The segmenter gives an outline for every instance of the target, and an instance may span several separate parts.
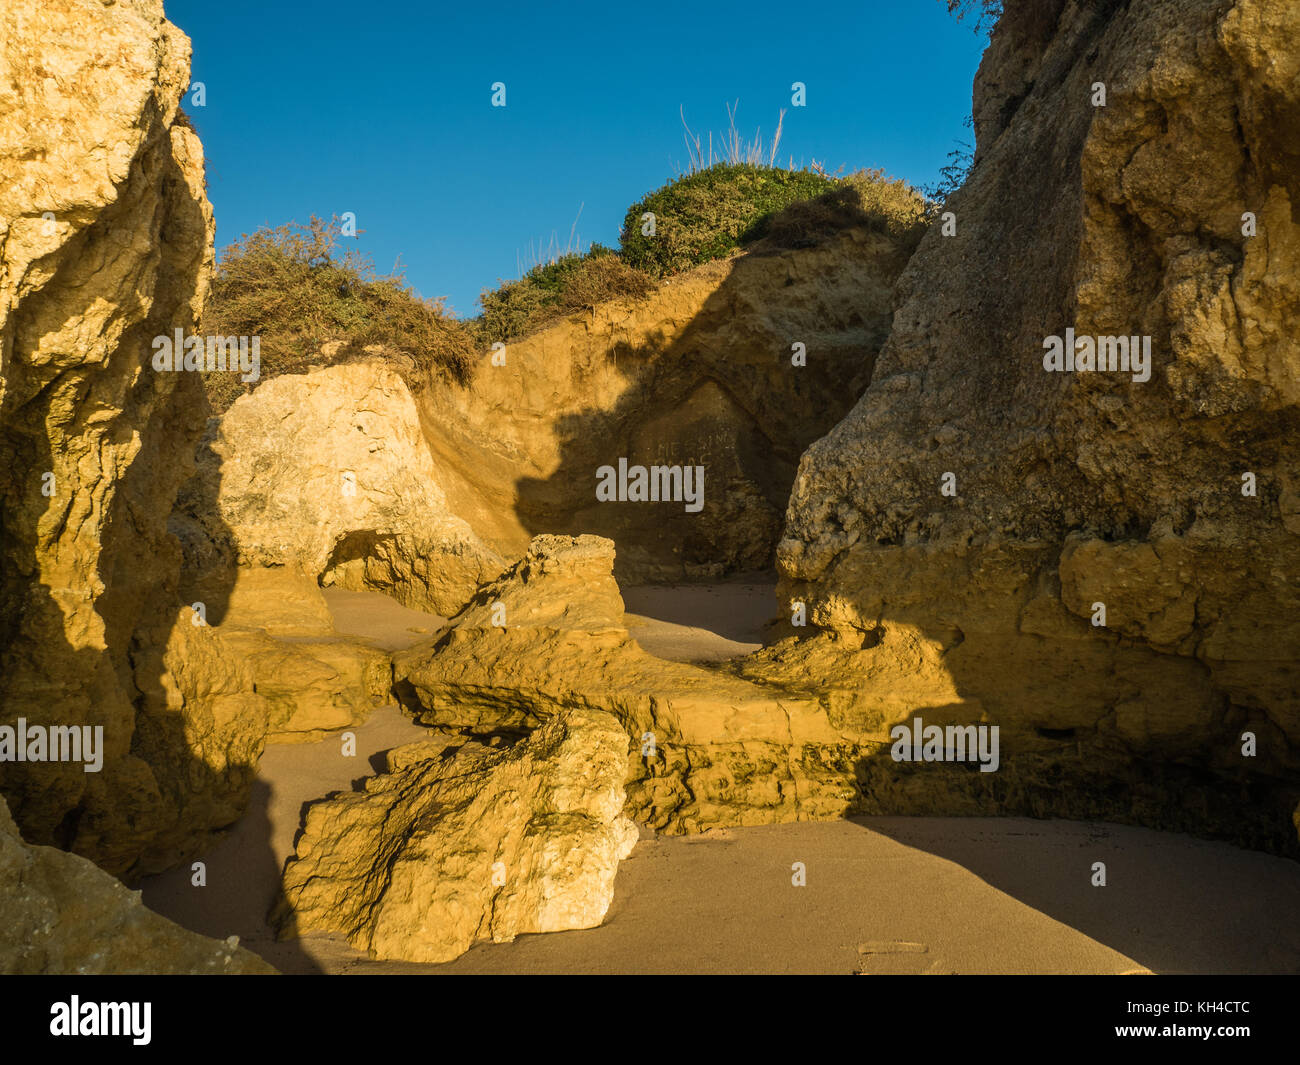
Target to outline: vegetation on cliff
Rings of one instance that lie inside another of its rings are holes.
[[[444,312],[441,300],[425,300],[408,287],[400,270],[379,275],[369,259],[354,249],[341,250],[341,227],[337,218],[327,221],[313,216],[307,225],[291,223],[246,234],[225,249],[212,282],[202,327],[207,335],[260,337],[261,380],[343,360],[374,346],[409,357],[420,377],[438,373],[462,379],[478,347],[468,325]],[[223,410],[247,388],[237,375],[221,371],[205,374],[205,386],[216,409]]]
[[[865,170],[843,177],[829,176],[819,170],[723,162],[683,175],[630,206],[626,215],[618,252],[595,243],[587,254],[568,254],[536,266],[517,281],[506,282],[480,296],[483,312],[474,324],[482,344],[520,339],[548,323],[612,298],[645,296],[658,281],[749,248],[790,249],[813,247],[849,228],[863,226],[894,236],[912,248],[919,240],[933,205],[903,181],[888,178],[882,170]]]
[[[654,288],[654,281],[647,273],[629,264],[613,250],[594,243],[586,254],[570,254],[536,265],[517,280],[504,282],[494,290],[484,290],[480,298],[482,313],[474,323],[479,337],[486,346],[497,341],[509,341],[528,335],[547,323],[609,299],[644,296]]]
[[[796,201],[812,199],[833,188],[834,180],[820,173],[748,164],[721,163],[674,180],[630,206],[624,220],[621,252],[625,261],[659,279],[724,256],[755,238],[758,225]]]
[[[400,270],[381,276],[366,255],[343,247],[339,219],[291,223],[246,234],[225,249],[213,280],[202,329],[207,335],[260,337],[260,380],[345,360],[367,349],[393,355],[413,387],[437,374],[462,381],[474,357],[495,343],[516,341],[555,321],[612,299],[646,297],[661,280],[746,249],[808,249],[852,227],[867,227],[900,239],[909,249],[917,244],[935,206],[903,181],[888,178],[882,170],[865,170],[839,178],[815,169],[790,169],[745,162],[723,162],[691,171],[644,197],[628,209],[619,250],[595,244],[585,253],[559,255],[480,295],[481,315],[463,321],[444,311],[442,300],[424,300],[407,285]],[[216,410],[223,411],[250,386],[228,371],[205,374],[206,389]],[[643,219],[653,213],[654,231]]]

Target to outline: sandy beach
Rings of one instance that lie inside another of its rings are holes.
[[[582,973],[834,973],[848,974],[1061,973],[1300,973],[1300,934],[1286,916],[1300,909],[1300,864],[1181,835],[1116,825],[1022,819],[881,817],[720,830],[696,837],[643,837],[618,873],[613,901],[603,924],[595,929],[525,936],[506,944],[481,943],[453,962],[434,966],[372,960],[333,935],[276,943],[265,919],[308,803],[357,784],[382,766],[382,752],[425,735],[394,706],[385,706],[356,729],[357,754],[344,758],[338,737],[267,748],[248,813],[206,856],[207,887],[192,887],[186,866],[142,884],[145,904],[192,930],[222,938],[232,934],[283,972]],[[661,657],[701,660],[748,652],[758,645],[771,600],[770,584],[737,582],[711,586],[629,589],[629,626],[638,640]],[[444,619],[404,608],[380,594],[325,590],[337,627],[391,650],[429,637]],[[1092,864],[1105,862],[1108,886],[1092,887]],[[806,884],[794,886],[795,863],[802,863]]]

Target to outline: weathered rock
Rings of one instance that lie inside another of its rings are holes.
[[[977,162],[965,187],[947,204],[959,220],[956,237],[929,234],[899,281],[900,305],[868,390],[850,414],[802,457],[778,554],[786,603],[806,602],[812,622],[837,640],[789,651],[791,660],[832,645],[844,671],[823,677],[844,710],[882,728],[938,697],[954,716],[1001,726],[1004,767],[990,776],[919,772],[911,796],[883,799],[884,809],[967,809],[1101,816],[1229,836],[1256,845],[1295,850],[1288,817],[1300,791],[1300,559],[1292,502],[1300,468],[1300,358],[1288,325],[1300,307],[1300,181],[1294,134],[1300,127],[1300,85],[1295,78],[1300,9],[1288,0],[1159,0],[1123,5],[1010,1],[975,82]],[[1135,372],[1047,373],[1043,342],[1072,326],[1078,336],[1150,336],[1150,380]],[[904,643],[929,664],[935,695],[882,698],[871,677],[907,674]],[[886,794],[906,773],[886,760],[862,771],[866,793]],[[1257,736],[1258,754],[1242,756],[1245,732]],[[1243,235],[1246,212],[1256,216],[1257,236]],[[955,475],[955,495],[941,494],[946,474]],[[1245,473],[1257,480],[1257,495],[1242,491]],[[1092,103],[1099,82],[1107,90],[1104,107]]]
[[[334,634],[318,588],[286,570],[236,571],[219,544],[230,539],[209,499],[205,526],[179,516],[169,536],[168,515],[186,478],[208,411],[198,374],[154,369],[155,338],[196,333],[212,265],[212,216],[205,194],[201,147],[177,105],[189,82],[189,43],[151,0],[108,5],[90,0],[15,1],[0,12],[0,507],[0,724],[103,728],[103,764],[97,772],[76,761],[0,761],[0,788],[28,840],[75,850],[116,874],[143,875],[192,855],[240,814],[266,739],[307,737],[359,721],[389,685],[386,655]]]
[[[0,974],[94,974],[155,973],[235,974],[275,972],[262,959],[239,947],[235,938],[222,942],[189,932],[145,908],[135,893],[84,858],[49,847],[28,845],[22,840],[4,802],[0,798],[0,912]]]
[[[644,300],[611,300],[508,345],[503,366],[484,358],[468,387],[426,388],[417,399],[451,509],[507,559],[521,555],[533,534],[597,533],[618,542],[620,579],[657,580],[706,577],[769,567],[799,454],[843,415],[864,387],[889,326],[892,286],[911,250],[899,239],[855,228],[819,247],[763,254],[755,252],[699,268],[663,284]],[[597,470],[622,458],[631,465],[704,466],[704,508],[688,513],[683,502],[597,502]],[[806,346],[807,366],[791,365],[795,343]]]
[[[512,749],[496,750],[472,742],[453,749],[423,743],[394,753],[391,772],[367,780],[364,792],[344,794],[311,806],[295,857],[286,864],[283,897],[274,916],[284,936],[314,931],[339,931],[374,957],[425,962],[451,961],[480,939],[507,941],[520,934],[594,927],[602,921],[610,903],[617,866],[636,844],[637,828],[622,815],[628,738],[613,717],[597,711],[576,710],[554,718]]]
[[[224,713],[210,702],[221,689],[237,700],[248,700],[253,708],[244,718],[251,737],[274,739],[318,739],[319,733],[361,723],[376,703],[387,696],[392,683],[389,655],[355,638],[337,635],[320,590],[306,577],[285,569],[240,569],[223,616],[198,625],[192,608],[183,608],[169,636],[167,654],[175,684],[169,688],[190,728],[190,750],[199,755],[209,740],[231,741],[235,715]],[[184,714],[183,705],[197,694],[195,712]]]
[[[189,40],[164,18],[159,0],[106,5],[95,0],[11,0],[0,11],[0,517],[0,702],[3,722],[103,726],[106,752],[102,772],[86,773],[80,763],[0,763],[0,787],[29,840],[74,848],[113,870],[126,870],[150,840],[177,839],[208,826],[182,825],[173,796],[194,786],[187,751],[170,745],[170,730],[137,731],[138,700],[161,683],[161,645],[146,646],[141,635],[164,624],[176,611],[179,552],[164,528],[204,420],[198,375],[153,372],[151,339],[196,327],[212,262],[212,216],[204,191],[202,150],[189,124],[178,120],[178,101],[189,83]]]
[[[212,425],[200,451],[198,475],[185,489],[186,515],[242,567],[288,566],[330,585],[385,591],[407,606],[440,614],[455,613],[480,583],[499,574],[503,564],[447,506],[438,472],[423,438],[415,405],[401,376],[384,360],[371,357],[272,379],[240,398]]]
[[[305,576],[286,569],[254,568],[208,575],[208,592],[217,580],[229,591],[205,599],[186,586],[188,606],[177,607],[137,637],[141,650],[158,658],[153,683],[139,695],[134,742],[178,763],[176,771],[156,775],[157,788],[145,786],[118,799],[145,807],[126,811],[144,819],[152,803],[172,811],[174,829],[156,836],[125,837],[116,841],[132,858],[124,867],[133,877],[164,869],[203,851],[213,831],[230,826],[242,815],[266,743],[311,741],[328,731],[359,724],[390,694],[391,670],[388,654],[362,640],[337,634],[318,586]]]
[[[719,827],[838,816],[855,807],[853,735],[833,729],[813,690],[750,683],[719,671],[658,659],[641,650],[623,625],[621,597],[613,578],[614,544],[600,537],[538,536],[523,559],[496,582],[484,587],[439,637],[394,655],[395,686],[404,705],[422,724],[483,734],[531,730],[577,707],[611,712],[630,737],[628,814],[669,834]]]

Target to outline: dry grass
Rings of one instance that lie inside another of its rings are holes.
[[[400,269],[388,275],[377,275],[369,259],[352,250],[341,252],[339,220],[324,221],[313,216],[306,226],[293,223],[244,235],[224,250],[212,284],[201,328],[203,335],[260,336],[261,380],[355,357],[371,345],[403,358],[396,360],[412,387],[419,387],[431,376],[465,377],[475,353],[474,337],[465,324],[444,313],[442,300],[423,300],[406,285]],[[204,374],[206,387],[216,410],[223,410],[247,388],[234,373]],[[338,350],[331,356],[321,355],[322,345],[339,340]]]
[[[496,290],[485,290],[479,299],[484,310],[474,325],[480,342],[485,347],[496,341],[508,342],[527,335],[555,320],[590,309],[599,303],[616,298],[642,298],[654,289],[654,282],[647,274],[626,264],[614,251],[597,244],[585,254],[569,254],[533,267],[518,280],[502,283]]]
[[[683,106],[679,111],[684,129],[689,161],[687,174],[695,174],[709,169],[717,164],[741,165],[774,167],[782,135],[785,109],[779,110],[776,128],[770,145],[764,149],[761,127],[757,129],[753,140],[745,140],[739,132],[736,122],[739,100],[727,105],[728,129],[721,133],[719,152],[715,155],[712,130],[707,135],[707,150],[700,137],[694,133],[685,119]]]

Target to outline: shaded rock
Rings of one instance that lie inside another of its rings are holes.
[[[284,895],[274,916],[283,936],[319,931],[339,931],[374,957],[436,963],[457,957],[479,939],[507,941],[521,934],[594,927],[601,922],[611,901],[616,867],[636,843],[636,827],[622,815],[628,738],[615,720],[604,713],[578,709],[556,718],[513,747],[500,752],[472,742],[458,747],[450,758],[426,744],[393,758],[394,771],[367,780],[364,792],[346,794],[312,805],[295,856],[285,866]]]
[[[176,829],[155,838],[129,838],[133,877],[165,869],[202,852],[210,844],[212,831],[230,826],[243,814],[261,755],[268,742],[302,742],[320,738],[324,732],[360,724],[389,694],[392,672],[387,654],[360,640],[334,632],[318,588],[304,578],[281,571],[240,571],[225,612],[211,611],[203,622],[192,606],[180,607],[140,639],[158,659],[157,680],[141,697],[134,742],[148,750],[167,751],[185,769],[155,788],[142,780],[137,791],[118,800],[131,803],[120,816],[146,818],[152,805],[162,805],[174,811]],[[284,604],[303,611],[296,625]]]
[[[143,907],[140,896],[85,859],[50,847],[27,845],[21,838],[4,802],[0,799],[0,909],[5,914],[0,926],[0,973],[53,974],[193,973],[198,974],[274,973],[263,960],[238,946],[236,937],[223,942],[192,933]]]
[[[438,471],[423,439],[414,402],[402,378],[382,359],[368,358],[275,378],[240,398],[212,425],[200,451],[198,474],[184,492],[188,519],[206,530],[209,539],[243,567],[289,566],[330,586],[385,591],[409,607],[447,615],[458,609],[480,583],[500,573],[501,562],[447,506]]]
[[[101,773],[86,773],[78,763],[0,763],[0,787],[28,840],[73,848],[116,872],[131,868],[143,846],[179,841],[210,827],[183,822],[178,797],[221,784],[192,769],[173,729],[137,730],[144,700],[162,681],[161,642],[148,635],[169,624],[178,606],[179,551],[164,525],[205,419],[198,375],[152,370],[152,338],[195,330],[211,273],[213,221],[204,188],[202,148],[188,123],[178,120],[178,103],[189,82],[190,42],[164,18],[159,0],[108,5],[90,0],[12,0],[0,12],[0,484],[0,704],[3,723],[102,726],[106,758]]]
[[[0,725],[103,728],[103,767],[95,773],[76,761],[0,761],[0,788],[27,840],[73,850],[126,877],[157,871],[199,851],[243,811],[256,763],[268,736],[307,736],[359,720],[388,682],[385,656],[335,636],[316,587],[237,571],[222,545],[230,539],[210,498],[197,500],[206,522],[168,519],[208,419],[199,373],[154,369],[155,340],[196,335],[212,267],[213,216],[204,192],[203,150],[178,104],[189,83],[190,45],[153,0],[108,4],[87,0],[14,0],[0,11],[0,485]]]
[[[899,281],[900,304],[868,389],[854,410],[802,457],[778,554],[784,601],[806,604],[812,624],[836,638],[845,666],[863,678],[907,671],[883,661],[904,643],[917,648],[961,714],[1000,725],[1006,759],[996,782],[971,779],[951,785],[953,809],[977,800],[987,812],[1089,815],[1218,834],[1263,847],[1296,849],[1288,819],[1300,790],[1300,546],[1288,510],[1300,458],[1300,358],[1287,325],[1298,309],[1295,132],[1300,123],[1294,54],[1300,9],[1285,0],[1152,0],[1143,4],[1009,3],[975,81],[977,160],[966,186],[950,200],[958,236],[930,232]],[[1135,372],[1046,372],[1044,341],[1073,328],[1079,337],[1150,337],[1150,380]],[[907,709],[824,675],[848,712],[889,722]],[[885,762],[862,771],[865,787],[888,791],[901,770]],[[1255,757],[1242,756],[1245,732],[1259,738]],[[1096,83],[1105,83],[1106,106],[1092,106]],[[1244,235],[1245,212],[1255,215],[1257,235]],[[1134,779],[1161,782],[1135,797]],[[1243,473],[1257,481],[1257,494],[1243,493]]]
[[[521,555],[533,535],[595,533],[617,541],[620,580],[698,579],[770,567],[798,457],[805,446],[839,420],[865,385],[889,327],[892,286],[911,250],[894,238],[858,227],[812,249],[749,254],[706,265],[663,284],[645,299],[610,300],[507,345],[504,365],[495,365],[485,356],[468,386],[430,387],[416,397],[451,509],[507,559]],[[597,502],[597,470],[626,457],[630,465],[704,466],[704,509],[687,513],[683,502]],[[796,342],[806,346],[807,366],[791,365]]]

